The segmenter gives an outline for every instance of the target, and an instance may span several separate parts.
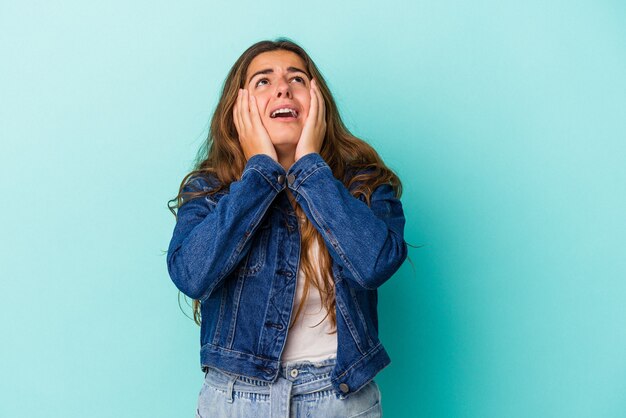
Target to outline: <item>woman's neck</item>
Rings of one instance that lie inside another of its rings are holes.
[[[277,154],[278,162],[287,172],[295,161],[295,154],[296,144],[288,147],[282,146],[274,146]]]

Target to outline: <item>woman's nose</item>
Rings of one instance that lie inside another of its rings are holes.
[[[290,89],[290,85],[284,80],[282,80],[278,82],[277,87],[277,97],[285,97],[291,98],[292,94],[291,90]]]

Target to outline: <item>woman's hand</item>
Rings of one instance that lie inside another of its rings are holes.
[[[320,152],[326,131],[325,106],[323,98],[317,86],[316,80],[312,78],[310,92],[311,98],[309,112],[295,151],[295,162],[303,156],[310,153],[318,153]]]
[[[239,136],[239,140],[246,159],[250,159],[253,155],[260,154],[266,154],[278,161],[276,151],[268,133],[261,120],[256,100],[246,89],[239,89],[238,97],[233,110],[234,122]]]

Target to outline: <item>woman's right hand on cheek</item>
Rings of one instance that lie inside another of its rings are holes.
[[[255,98],[245,89],[239,89],[238,96],[233,111],[234,122],[239,136],[239,140],[246,159],[250,159],[253,155],[260,154],[267,154],[276,161],[278,160],[276,152],[269,135],[262,122]]]

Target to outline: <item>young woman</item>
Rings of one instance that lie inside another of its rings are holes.
[[[206,376],[199,394],[197,417],[378,417],[382,415],[380,390],[373,377],[391,362],[378,337],[377,289],[396,272],[407,256],[400,181],[371,146],[351,134],[341,120],[335,101],[316,65],[301,47],[284,37],[274,41],[261,41],[251,46],[236,60],[225,81],[221,97],[213,116],[206,145],[194,169],[182,181],[176,201],[177,220],[167,254],[167,267],[172,280],[181,292],[193,299],[194,316],[201,328],[201,366]]]

